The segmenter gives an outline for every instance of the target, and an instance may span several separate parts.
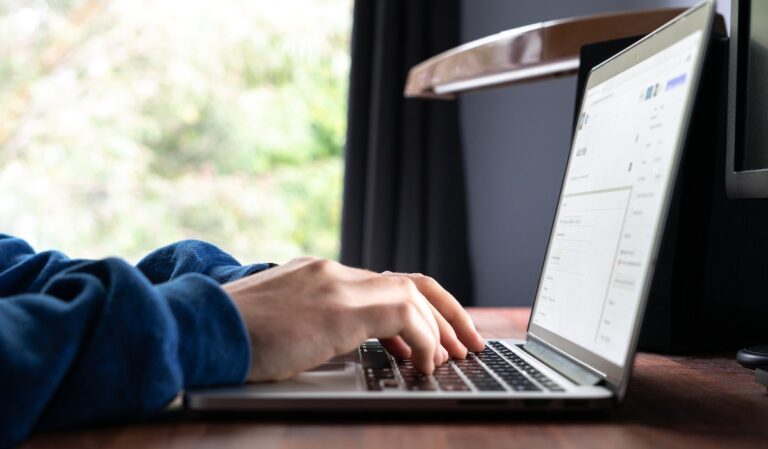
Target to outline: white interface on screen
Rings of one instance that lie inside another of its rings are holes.
[[[673,160],[681,135],[685,109],[692,84],[691,79],[703,32],[698,31],[586,92],[540,283],[532,322],[620,366],[624,366],[646,277],[648,273],[655,234],[662,218],[662,209],[673,166]]]

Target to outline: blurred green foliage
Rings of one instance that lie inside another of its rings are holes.
[[[226,0],[215,2],[196,0],[0,0],[0,231],[28,239],[41,249],[54,247],[81,257],[122,256],[134,261],[153,248],[184,238],[199,238],[218,244],[244,261],[266,260],[280,262],[303,253],[335,258],[338,253],[351,12],[351,0],[284,0],[277,2]]]

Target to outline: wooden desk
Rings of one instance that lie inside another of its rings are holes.
[[[418,422],[404,420],[330,421],[302,419],[290,421],[275,419],[237,417],[226,420],[191,419],[178,412],[172,417],[152,422],[36,436],[24,448],[184,448],[334,448],[383,448],[390,449],[406,447],[503,448],[671,448],[768,448],[768,396],[763,388],[755,383],[752,373],[738,366],[730,355],[721,357],[707,356],[672,357],[640,353],[626,400],[620,409],[612,413],[578,418],[547,417],[530,419],[520,415],[494,418],[490,421],[474,421],[426,419]],[[529,309],[472,309],[472,313],[482,333],[488,337],[523,337],[529,313]]]

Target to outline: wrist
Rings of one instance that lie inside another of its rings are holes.
[[[251,350],[250,339],[241,314],[233,300],[216,282],[205,276],[194,274],[188,274],[157,287],[167,299],[176,320],[178,332],[178,356],[184,377],[184,387],[191,387],[241,383],[245,380],[251,364]]]

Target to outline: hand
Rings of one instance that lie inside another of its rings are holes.
[[[248,379],[254,381],[286,379],[320,364],[337,355],[348,354],[368,338],[379,338],[394,356],[411,359],[417,368],[428,374],[449,358],[466,358],[467,350],[482,351],[484,343],[469,316],[455,299],[434,280],[419,274],[374,273],[369,271],[347,267],[336,262],[311,258],[298,258],[288,263],[222,286],[238,309],[248,329],[253,353],[253,360]]]

